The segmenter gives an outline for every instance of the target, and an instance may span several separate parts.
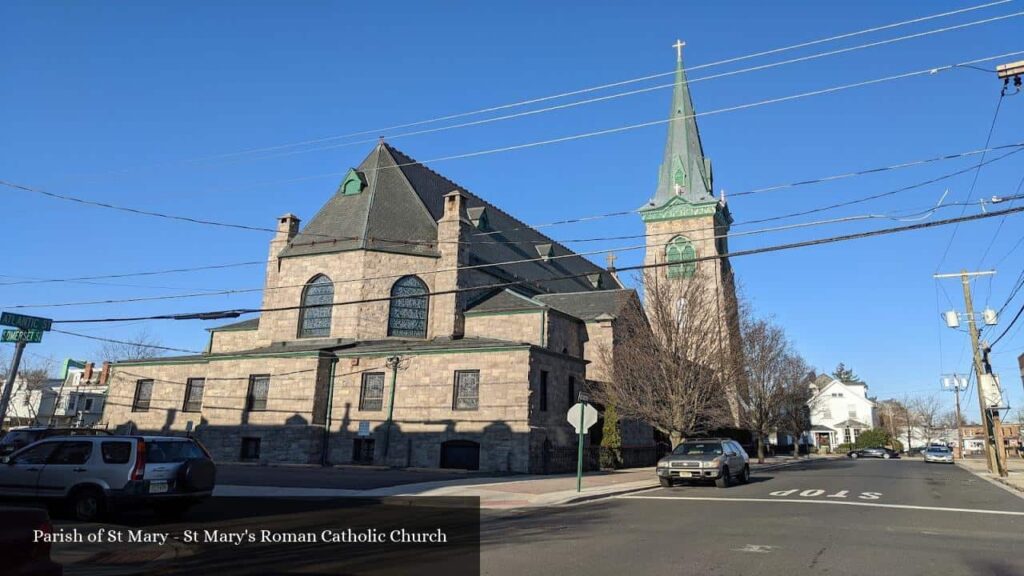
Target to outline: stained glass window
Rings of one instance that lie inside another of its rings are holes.
[[[474,370],[472,371],[455,371],[455,383],[453,407],[456,410],[477,410],[479,407],[479,371]]]
[[[269,393],[270,375],[250,375],[249,380],[249,388],[246,403],[246,409],[250,411],[263,411],[267,409],[267,401]]]
[[[417,276],[407,276],[396,281],[391,290],[391,296],[387,336],[426,338],[427,334],[427,322],[429,302],[427,286]]]
[[[669,263],[667,270],[667,274],[669,278],[689,278],[693,276],[696,270],[696,262],[692,261],[696,258],[696,253],[691,242],[686,238],[682,236],[677,236],[666,246],[666,262]]]
[[[327,276],[318,275],[309,282],[304,289],[302,295],[299,326],[299,338],[314,337],[326,337],[330,335],[333,298],[334,291],[332,282]]]

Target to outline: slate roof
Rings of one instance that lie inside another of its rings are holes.
[[[504,289],[489,294],[482,298],[476,304],[471,304],[466,313],[481,312],[509,312],[529,310],[543,310],[547,308],[545,304],[536,299],[517,293],[509,289]]]
[[[260,319],[257,315],[257,317],[234,323],[215,327],[206,329],[210,332],[227,331],[235,331],[254,330],[258,329]]]
[[[834,425],[836,429],[849,428],[870,428],[870,425],[853,419],[849,419]]]
[[[598,291],[546,294],[536,295],[535,299],[548,305],[554,309],[585,321],[592,321],[603,315],[618,317],[629,302],[637,297],[634,289],[617,289]]]
[[[380,142],[356,169],[364,175],[367,184],[361,193],[352,195],[334,194],[320,210],[280,253],[281,258],[359,249],[370,249],[424,255],[436,255],[437,220],[443,215],[443,196],[454,190],[461,190],[467,196],[467,210],[477,214],[480,208],[486,208],[488,232],[474,231],[469,234],[469,264],[497,263],[538,258],[535,245],[552,244],[551,259],[546,262],[538,260],[477,269],[499,281],[524,281],[518,288],[525,292],[575,292],[595,289],[586,275],[601,274],[601,287],[619,287],[617,281],[605,270],[581,256],[560,257],[573,252],[462,187],[419,163],[387,143]],[[575,275],[580,277],[541,281],[549,278]]]

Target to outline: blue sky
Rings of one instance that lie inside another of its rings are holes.
[[[663,90],[490,124],[402,138],[384,127],[673,70],[675,38],[684,38],[690,66],[973,5],[969,2],[573,2],[459,3],[227,2],[181,3],[133,2],[76,3],[12,1],[0,8],[0,178],[57,192],[140,208],[259,226],[273,226],[276,215],[291,211],[307,221],[332,193],[345,170],[359,163],[373,145],[367,142],[298,153],[215,157],[228,153],[368,130],[370,135],[329,142],[336,144],[382,135],[414,158],[425,160],[666,118],[671,94]],[[734,259],[737,280],[760,313],[774,316],[811,364],[828,371],[841,361],[854,368],[878,397],[937,393],[939,373],[969,369],[965,334],[941,327],[938,311],[963,305],[958,282],[931,279],[952,231],[942,229]],[[705,151],[714,163],[716,189],[732,192],[983,148],[1001,88],[993,74],[963,69],[700,118]],[[21,277],[69,277],[250,261],[266,258],[268,234],[151,219],[3,189],[3,275]],[[432,164],[433,168],[532,224],[636,208],[654,193],[666,127],[659,125],[600,137]],[[767,70],[691,83],[699,112],[1021,50],[1022,17]],[[120,285],[60,284],[0,286],[0,307],[262,286],[262,267],[250,266],[219,271],[107,280]],[[883,192],[970,166],[975,157],[840,181],[733,198],[730,204],[738,224]],[[961,226],[941,271],[999,265],[999,275],[974,283],[977,306],[1001,304],[1024,264],[1024,248],[1009,252],[1022,235],[1024,216],[1010,216],[983,262],[979,262],[999,224],[995,219]],[[259,305],[258,293],[130,304],[24,309],[57,319],[176,312]],[[864,204],[778,223],[925,209],[949,189],[948,201],[964,200],[974,176],[969,174]],[[691,73],[697,77],[1024,10],[1014,2],[942,19]],[[126,339],[146,327],[168,346],[202,349],[208,322],[152,322],[75,327],[94,336]],[[737,237],[730,248],[740,250],[892,225],[878,220]],[[1012,194],[1024,174],[1024,161],[1015,156],[983,168],[973,198]],[[638,217],[620,217],[544,229],[556,240],[643,233]],[[1024,330],[1000,342],[995,365],[1015,406],[1024,400],[1014,358],[1024,350]],[[1024,97],[1004,99],[992,140],[995,145],[1023,141]],[[33,354],[90,358],[98,343],[51,333]],[[581,251],[635,246],[635,240],[572,245]],[[639,264],[640,251],[622,249],[619,265]],[[621,87],[619,91],[668,82],[660,79]],[[935,218],[959,215],[958,207],[939,211]],[[1006,310],[1004,324],[1020,304],[1020,298]]]

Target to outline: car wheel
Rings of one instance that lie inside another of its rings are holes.
[[[888,453],[884,453],[882,457],[884,458],[882,459],[890,459],[891,457],[892,456]]]
[[[75,519],[84,522],[91,522],[101,519],[105,515],[106,509],[106,500],[103,491],[94,487],[83,487],[74,490],[69,497],[69,502],[70,510]]]
[[[724,467],[721,471],[720,475],[715,481],[716,487],[721,488],[728,488],[731,484],[731,476],[728,467]]]
[[[858,454],[854,453],[850,453],[849,456],[849,457],[853,459],[857,459],[859,457]]]
[[[671,478],[659,477],[659,482],[662,487],[671,487],[673,486],[673,482]]]
[[[741,474],[739,478],[740,483],[745,484],[749,483],[750,479],[750,473],[749,466],[745,465]]]

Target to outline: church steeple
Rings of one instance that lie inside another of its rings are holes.
[[[682,59],[682,49],[685,43],[680,40],[673,46],[677,52],[677,65],[668,133],[663,162],[660,168],[658,186],[653,202],[654,207],[661,207],[674,197],[679,196],[691,203],[700,203],[714,200],[711,167],[710,161],[704,157],[700,138]]]

